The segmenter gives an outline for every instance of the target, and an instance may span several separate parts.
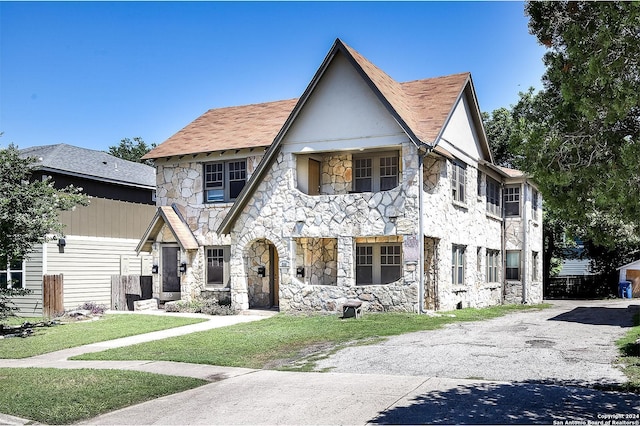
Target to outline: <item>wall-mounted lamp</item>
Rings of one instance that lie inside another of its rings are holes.
[[[187,269],[187,266],[185,262],[182,262],[179,267],[179,271],[182,273],[185,273]]]
[[[305,268],[303,267],[297,267],[296,270],[296,276],[299,277],[304,278],[305,274]]]
[[[158,265],[152,265],[152,269],[151,270],[152,274],[157,274],[159,269]]]
[[[59,238],[57,244],[59,249],[59,253],[64,253],[64,249],[66,245],[66,240],[63,238]]]
[[[259,266],[257,272],[259,277],[265,277],[266,275],[266,268],[263,266]]]

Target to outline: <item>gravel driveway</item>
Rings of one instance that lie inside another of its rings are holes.
[[[640,300],[615,299],[602,301],[551,301],[552,308],[536,311],[521,312],[486,321],[452,324],[440,330],[419,332],[393,337],[379,344],[346,348],[317,363],[317,370],[329,368],[332,372],[371,374],[412,375],[465,379],[469,378],[502,381],[560,381],[572,383],[618,383],[626,381],[625,375],[612,364],[618,354],[615,343],[632,325],[633,314],[640,309]]]

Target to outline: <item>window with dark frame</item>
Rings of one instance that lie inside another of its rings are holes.
[[[387,284],[399,280],[402,276],[402,253],[401,244],[389,244],[382,243],[378,244],[358,244],[356,247],[356,285],[377,284]]]
[[[486,180],[486,208],[487,212],[497,216],[501,216],[501,193],[500,183],[487,175]]]
[[[459,245],[452,245],[452,284],[457,285],[464,285],[465,259],[465,246]]]
[[[22,260],[11,260],[0,272],[0,288],[5,289],[17,289],[24,288],[24,264]]]
[[[238,196],[246,184],[246,159],[229,161],[208,163],[204,164],[204,190],[205,194],[204,203],[217,203],[234,201]]]
[[[506,280],[513,280],[520,281],[520,251],[507,251],[506,256]]]
[[[206,282],[207,286],[221,287],[227,285],[229,281],[228,265],[229,257],[229,248],[220,246],[221,247],[206,247]]]
[[[386,191],[397,187],[399,183],[399,155],[395,153],[385,153],[377,155],[364,157],[360,156],[354,156],[353,161],[353,173],[354,177],[353,188],[353,192],[373,192]]]
[[[520,186],[506,186],[504,189],[504,194],[503,201],[504,199],[505,216],[520,216]]]
[[[451,184],[452,194],[453,200],[458,202],[465,203],[465,188],[466,172],[466,168],[463,164],[456,162],[452,162],[452,171]]]

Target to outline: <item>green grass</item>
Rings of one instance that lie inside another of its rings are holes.
[[[181,326],[205,321],[204,319],[149,315],[123,314],[104,315],[100,320],[92,321],[85,321],[49,327],[38,327],[34,329],[34,335],[26,338],[16,338],[0,339],[0,358],[9,359],[23,358],[73,347],[134,335]],[[24,318],[19,321],[13,318],[11,322],[17,324],[24,322]]]
[[[340,348],[348,342],[362,344],[378,341],[388,336],[423,330],[432,330],[453,322],[482,320],[501,316],[511,312],[545,307],[545,305],[506,305],[482,309],[463,309],[436,317],[407,313],[396,313],[366,314],[361,318],[343,320],[331,315],[294,316],[281,314],[264,320],[211,330],[168,339],[78,356],[72,359],[93,360],[163,360],[237,367],[287,369],[299,371],[313,370],[315,360]]]
[[[112,370],[91,370],[87,369],[65,370],[42,368],[0,368],[0,412],[37,421],[46,424],[67,424],[91,418],[107,412],[167,395],[183,391],[206,384],[204,380],[189,378],[159,375],[139,372]]]
[[[640,394],[640,343],[636,343],[640,338],[640,312],[634,316],[634,326],[627,332],[625,336],[616,342],[620,351],[620,356],[617,361],[622,367],[623,371],[630,381],[624,386],[629,390]]]

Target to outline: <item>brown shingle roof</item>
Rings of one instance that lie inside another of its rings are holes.
[[[272,142],[295,105],[297,99],[287,100],[242,106],[238,106],[209,110],[147,154],[143,158],[150,159],[233,149],[257,147],[268,147]]]
[[[297,99],[209,110],[142,158],[157,158],[233,149],[270,146],[296,104]],[[461,93],[470,79],[470,73],[464,73],[403,83],[397,82],[353,49],[338,40],[336,44],[360,69],[382,96],[382,100],[393,110],[401,125],[415,142],[434,143],[444,125]]]

